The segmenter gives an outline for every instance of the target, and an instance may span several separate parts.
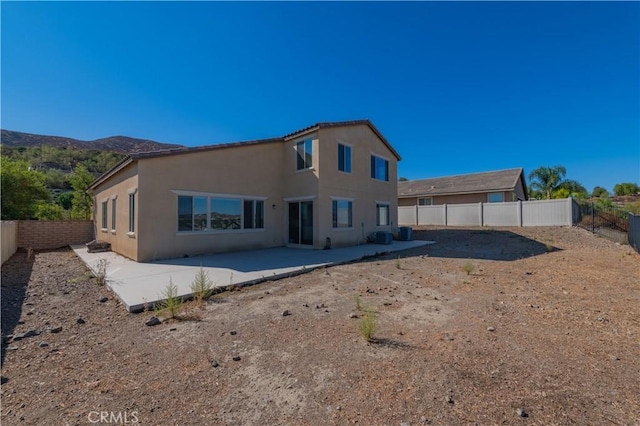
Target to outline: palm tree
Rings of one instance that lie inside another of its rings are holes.
[[[530,186],[532,190],[539,191],[545,195],[547,199],[552,199],[552,193],[560,187],[564,181],[564,177],[566,174],[566,168],[563,166],[558,166],[546,167],[542,166],[534,170],[529,174]]]

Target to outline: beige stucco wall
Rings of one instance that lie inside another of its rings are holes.
[[[140,198],[139,207],[139,260],[149,260],[234,250],[273,247],[283,245],[282,231],[283,227],[282,178],[283,151],[280,143],[266,143],[257,145],[245,146],[144,159],[139,161],[140,180],[139,185]],[[194,195],[211,195],[216,194],[249,198],[265,197],[265,229],[214,231],[177,232],[178,192],[188,191]]]
[[[314,248],[323,249],[327,237],[331,238],[333,247],[362,243],[372,231],[387,230],[395,232],[397,225],[397,159],[367,125],[322,129],[288,141],[256,144],[140,159],[133,165],[110,178],[95,190],[96,224],[101,225],[101,200],[117,196],[118,219],[116,233],[110,231],[111,201],[108,210],[108,229],[104,232],[98,229],[99,239],[111,242],[113,250],[138,261],[145,261],[227,251],[281,246],[288,244],[288,202],[313,200]],[[265,228],[258,230],[201,231],[178,232],[178,194],[182,195],[225,196],[230,198],[265,199]],[[332,197],[353,199],[353,229],[335,231],[332,226]],[[313,167],[298,172],[296,142],[311,138],[313,150]],[[389,182],[379,181],[370,178],[370,158],[372,154],[385,158],[389,161]],[[350,174],[338,172],[338,141],[352,147],[352,170]],[[137,215],[135,235],[127,235],[128,221],[128,193],[132,188],[137,188],[136,211]],[[376,227],[376,202],[388,202],[391,225],[384,227]]]
[[[333,247],[352,245],[363,242],[372,232],[384,230],[395,232],[397,225],[397,159],[394,155],[366,124],[357,126],[326,128],[319,131],[319,214],[317,226],[319,248],[323,247],[328,236],[331,240]],[[349,229],[334,229],[332,221],[332,198],[352,199],[352,217],[353,227]],[[372,154],[387,159],[389,163],[389,182],[381,181],[370,178],[370,158]],[[338,171],[338,142],[351,147],[351,174]],[[390,226],[376,227],[376,202],[389,202]]]
[[[138,247],[139,236],[137,223],[138,211],[137,204],[135,209],[136,219],[135,234],[129,234],[129,193],[138,189],[138,165],[134,163],[128,166],[117,174],[100,185],[93,191],[94,199],[94,215],[96,227],[95,234],[97,240],[110,242],[112,250],[134,260],[139,260]],[[102,201],[107,201],[107,229],[102,229]],[[114,197],[116,198],[116,223],[115,232],[112,231],[112,205]],[[136,201],[138,205],[138,195],[136,191]]]

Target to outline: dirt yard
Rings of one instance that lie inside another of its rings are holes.
[[[383,256],[216,295],[201,308],[191,303],[183,311],[182,318],[151,327],[144,324],[153,313],[128,314],[106,287],[99,287],[79,259],[67,250],[36,253],[31,261],[20,252],[2,266],[2,424],[56,425],[77,424],[218,425],[347,425],[491,425],[495,424],[564,425],[640,425],[640,254],[576,228],[515,228],[511,229],[427,229],[414,232],[414,238],[436,240],[436,244],[398,254]],[[367,344],[358,328],[366,309],[376,310],[374,340]]]

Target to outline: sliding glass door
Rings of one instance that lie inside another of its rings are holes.
[[[288,232],[289,236],[288,240],[289,244],[313,245],[313,201],[303,201],[301,202],[290,202],[288,209]]]

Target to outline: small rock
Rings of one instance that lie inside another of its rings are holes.
[[[231,359],[234,361],[240,361],[241,359],[241,357],[239,356],[235,356]]]
[[[420,420],[421,420],[422,423],[426,423],[428,422],[428,418],[426,416],[422,416]]]
[[[341,411],[341,406],[336,406],[336,411]]]
[[[353,319],[357,319],[358,318],[358,314],[354,313],[351,313],[349,316],[349,318]]]
[[[13,346],[9,346],[5,349],[8,351],[17,350],[19,349],[18,346],[12,345]]]
[[[303,307],[307,307],[308,309],[309,306],[306,302],[304,305],[303,303]]]
[[[173,327],[168,330],[170,331],[175,331],[178,329],[175,327]]]
[[[453,400],[452,396],[448,395],[445,397],[445,401],[450,404],[454,404],[454,400]]]
[[[109,300],[108,297],[103,297],[99,299],[100,304],[101,303],[104,303],[108,301]]]
[[[487,328],[487,332],[488,331],[492,332],[495,331],[495,327],[490,326],[490,327]]]
[[[219,363],[217,361],[213,360],[212,362],[211,360],[211,365],[213,368],[217,368],[219,365]]]
[[[86,321],[84,319],[80,317],[80,319],[79,317],[76,321],[77,324],[84,324]]]
[[[50,345],[47,342],[43,341],[42,341],[39,343],[39,347],[44,348],[44,347],[48,347]]]
[[[525,418],[529,416],[527,412],[523,409],[519,408],[516,411],[517,415],[521,417]]]
[[[26,324],[25,323],[25,321],[24,320],[20,320],[16,323],[20,325]]]
[[[64,329],[63,328],[62,326],[58,326],[53,328],[52,329],[51,327],[50,332],[55,334],[60,332]]]
[[[151,316],[146,322],[145,320],[145,325],[149,326],[153,326],[158,325],[162,322],[155,316]]]
[[[409,426],[411,425],[407,422],[402,422],[401,421],[400,426]]]
[[[283,317],[291,315],[291,313],[287,310],[285,310],[282,314]]]
[[[232,330],[231,332],[230,330],[230,335],[236,335],[237,333],[237,331],[236,330]]]

